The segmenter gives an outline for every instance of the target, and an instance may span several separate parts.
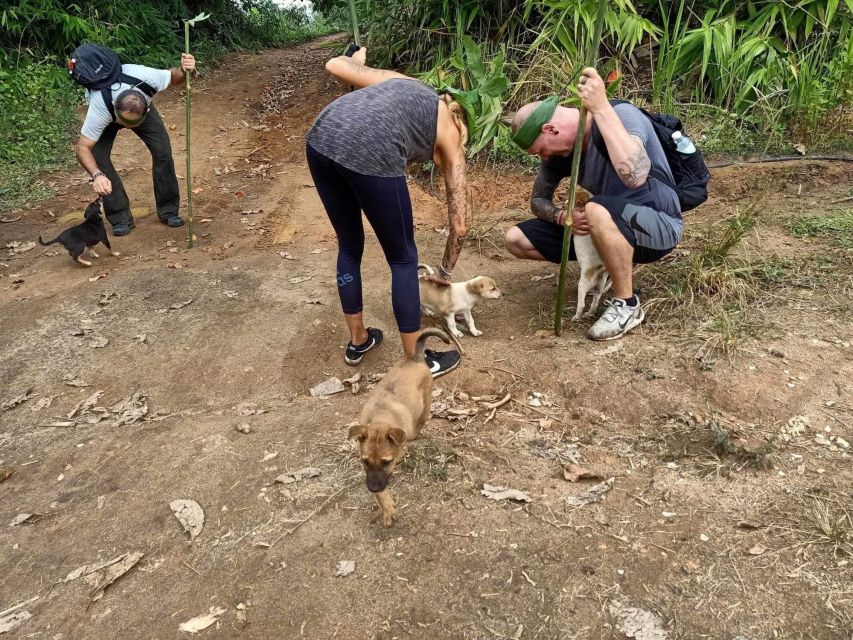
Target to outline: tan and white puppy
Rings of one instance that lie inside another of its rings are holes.
[[[476,328],[471,311],[473,307],[479,299],[499,299],[502,294],[491,277],[479,276],[465,282],[452,283],[448,286],[437,284],[423,277],[419,278],[421,308],[426,315],[443,317],[451,334],[456,337],[462,337],[462,332],[457,328],[455,314],[462,313],[469,332],[473,336],[479,336],[483,333]],[[434,271],[431,266],[419,263],[419,268],[426,270],[429,275],[433,275]]]
[[[365,469],[367,487],[375,496],[381,511],[381,520],[386,527],[392,525],[396,518],[394,504],[387,486],[390,475],[395,467],[405,455],[407,442],[416,438],[427,420],[432,399],[433,380],[432,375],[424,360],[424,348],[426,340],[432,336],[438,337],[446,343],[451,341],[443,330],[432,328],[422,332],[417,341],[414,355],[391,368],[373,390],[360,415],[358,423],[350,427],[349,437],[358,439],[360,459]]]
[[[591,317],[597,309],[602,296],[612,285],[610,276],[597,251],[590,235],[579,235],[573,234],[573,245],[580,271],[577,293],[577,304],[576,313],[571,320],[576,321],[580,320],[582,316]],[[587,203],[591,196],[587,191],[579,189],[575,198],[575,207],[582,207]],[[592,301],[588,311],[584,314],[585,301],[588,293],[592,293]]]

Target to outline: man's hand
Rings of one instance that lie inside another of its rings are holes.
[[[93,189],[98,195],[103,196],[110,195],[112,191],[112,185],[110,180],[104,175],[101,175],[93,180]]]
[[[589,229],[587,217],[584,208],[574,208],[572,214],[572,232],[576,235],[589,235]]]
[[[578,93],[584,106],[590,113],[595,114],[609,107],[609,103],[606,91],[605,83],[596,70],[591,67],[586,67],[581,73],[578,86]]]
[[[181,53],[181,62],[180,66],[182,70],[188,72],[193,73],[196,68],[196,61],[193,55],[186,53]]]

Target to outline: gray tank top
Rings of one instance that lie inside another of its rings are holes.
[[[347,168],[360,174],[381,177],[405,176],[406,163],[432,160],[436,134],[439,98],[435,90],[414,79],[392,79],[345,94],[328,105],[318,116],[307,134],[307,142],[313,149]]]

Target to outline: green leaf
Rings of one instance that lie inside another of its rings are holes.
[[[466,35],[462,39],[466,60],[468,67],[468,74],[471,79],[480,82],[485,78],[485,69],[483,63],[481,50],[471,37]]]
[[[494,98],[500,97],[509,86],[509,81],[507,77],[503,75],[492,77],[485,82],[478,86],[475,90],[482,95]]]

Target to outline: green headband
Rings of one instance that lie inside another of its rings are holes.
[[[513,142],[525,151],[533,144],[540,134],[543,125],[549,122],[555,112],[558,105],[558,96],[554,95],[541,102],[512,137]]]

